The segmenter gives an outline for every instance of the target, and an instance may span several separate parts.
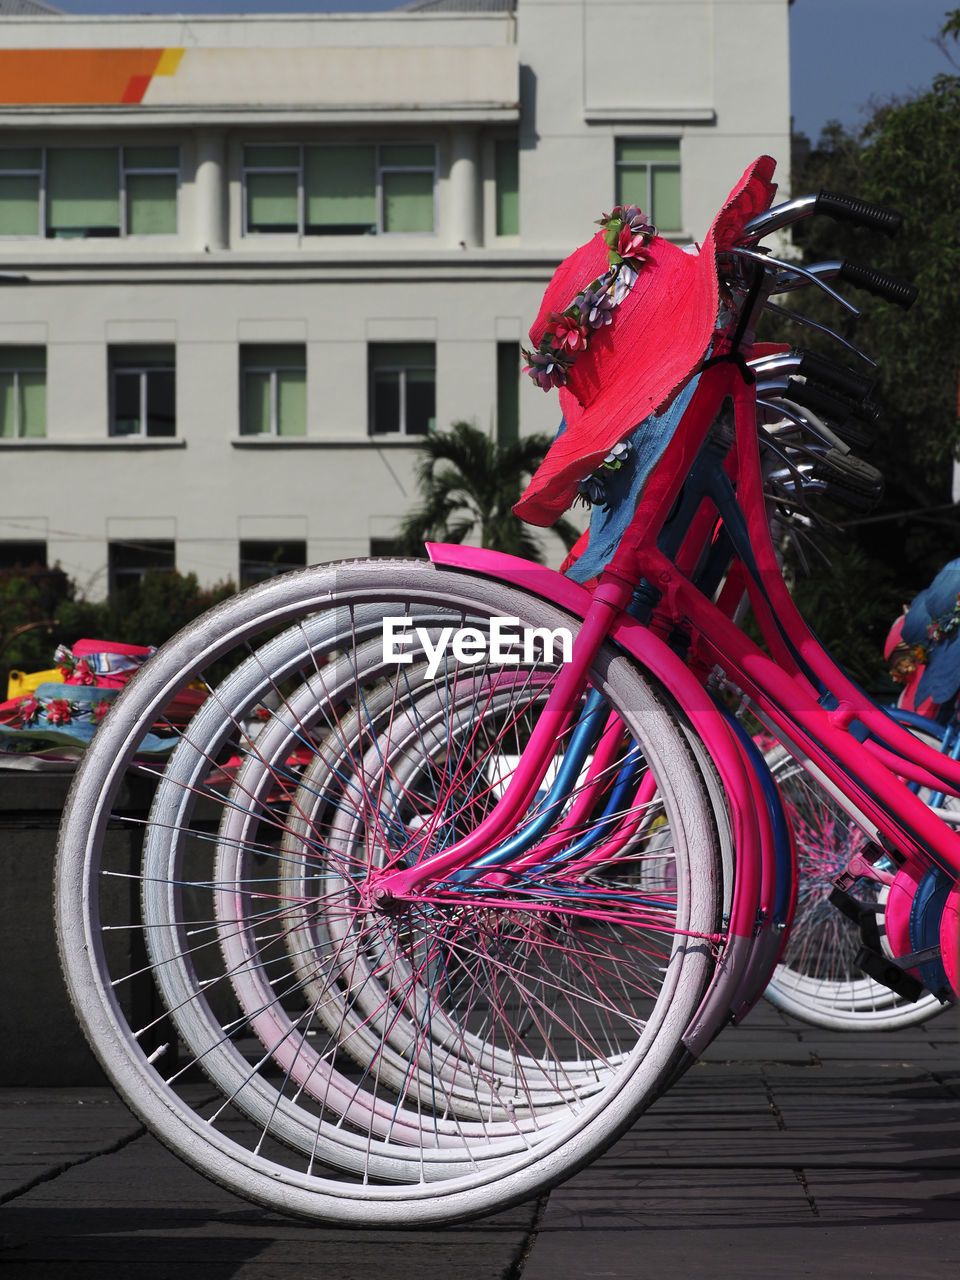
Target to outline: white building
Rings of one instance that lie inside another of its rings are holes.
[[[207,582],[257,575],[257,564],[317,561],[379,550],[416,499],[412,468],[421,432],[466,418],[502,435],[556,427],[555,402],[519,376],[519,348],[556,261],[592,235],[595,219],[620,200],[642,204],[663,232],[683,242],[701,235],[746,163],[764,151],[779,157],[784,186],[789,148],[787,0],[431,0],[394,12],[326,16],[128,17],[21,16],[32,0],[1,0],[0,87],[0,566],[42,555],[63,567],[91,597],[151,564],[173,564]]]

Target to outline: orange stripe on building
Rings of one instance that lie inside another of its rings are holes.
[[[0,50],[0,105],[109,105],[141,102],[154,74],[174,74],[183,51],[176,49],[79,49],[17,50]]]

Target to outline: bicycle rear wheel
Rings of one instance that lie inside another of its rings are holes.
[[[416,900],[374,910],[364,888],[372,872],[425,859],[476,827],[507,786],[563,662],[542,649],[443,657],[431,675],[428,662],[446,627],[471,627],[489,642],[493,618],[517,619],[517,629],[576,627],[576,621],[536,597],[415,561],[311,568],[273,581],[224,603],[162,648],[118,699],[78,772],[63,820],[57,874],[57,928],[68,986],[91,1044],[127,1102],[171,1149],[213,1179],[258,1203],[319,1220],[380,1225],[442,1222],[487,1213],[539,1192],[597,1155],[649,1104],[685,1060],[681,1037],[711,977],[720,927],[717,815],[672,706],[613,647],[601,650],[588,678],[622,740],[584,809],[580,832],[586,832],[631,758],[631,801],[609,819],[624,837],[608,855],[600,844],[572,859],[548,857],[522,875],[429,885]],[[406,665],[384,660],[383,619],[401,614],[420,628]],[[179,690],[199,683],[207,698],[185,729],[166,724],[163,711]],[[588,786],[588,763],[534,840],[542,847]],[[163,765],[146,762],[144,747],[160,729],[172,742]],[[563,759],[571,729],[555,743],[546,786]],[[541,796],[519,826],[543,818]]]
[[[858,927],[828,903],[834,880],[867,837],[831,794],[781,746],[768,753],[767,762],[781,793],[796,842],[799,874],[797,908],[783,957],[764,993],[777,1008],[808,1023],[830,1029],[861,1031],[892,1030],[927,1020],[944,1008],[935,996],[927,992],[913,1003],[864,975],[854,962],[862,944]],[[861,901],[882,904],[884,888],[879,881],[861,878],[851,892]]]

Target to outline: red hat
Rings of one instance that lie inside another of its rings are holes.
[[[893,623],[888,633],[883,648],[884,658],[889,660],[898,644],[905,643],[902,639],[902,632],[905,619],[905,615],[901,614]]]
[[[748,168],[714,220],[699,253],[688,253],[657,235],[636,208],[618,209],[601,221],[604,229],[560,264],[547,289],[537,318],[529,333],[535,350],[527,353],[531,374],[545,389],[558,384],[566,430],[557,438],[514,510],[521,518],[535,525],[550,525],[575,500],[578,482],[597,468],[608,452],[646,418],[662,409],[699,366],[715,332],[719,300],[715,253],[738,242],[746,222],[770,205],[777,186],[771,181],[776,161],[763,155]]]

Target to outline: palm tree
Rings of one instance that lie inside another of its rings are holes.
[[[448,431],[434,434],[424,439],[415,475],[423,503],[403,520],[398,544],[403,554],[422,555],[424,541],[462,542],[471,537],[478,538],[480,546],[542,562],[542,552],[532,532],[511,512],[529,477],[537,469],[552,441],[547,435],[531,435],[506,445],[499,444],[470,422],[458,421]],[[579,535],[579,529],[562,517],[552,527],[569,550]]]

